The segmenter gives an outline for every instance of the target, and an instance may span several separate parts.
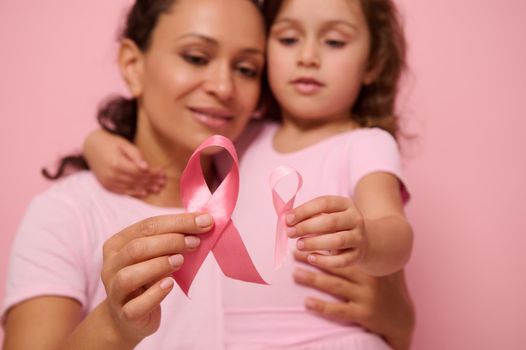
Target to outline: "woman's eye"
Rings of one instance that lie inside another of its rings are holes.
[[[250,67],[244,66],[239,66],[237,69],[238,72],[243,76],[249,78],[255,78],[259,76],[259,71],[256,69]]]
[[[341,48],[345,46],[346,44],[346,42],[341,40],[337,40],[329,39],[324,42],[329,46],[335,48]]]
[[[207,64],[208,63],[208,59],[205,57],[200,55],[190,54],[184,54],[182,56],[185,61],[191,64],[199,66],[203,66]]]
[[[278,39],[281,44],[285,46],[291,46],[295,44],[298,40],[296,38],[290,37],[284,37],[279,39]]]

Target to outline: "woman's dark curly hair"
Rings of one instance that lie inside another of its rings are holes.
[[[371,49],[369,58],[370,68],[378,69],[378,76],[373,83],[363,86],[352,109],[352,119],[362,127],[379,127],[387,131],[396,137],[398,133],[398,117],[395,113],[395,105],[400,79],[406,67],[406,42],[398,11],[392,0],[360,0],[361,6],[367,22],[371,37]],[[277,16],[284,0],[264,0],[263,9],[268,33]],[[269,118],[279,118],[280,113],[277,103],[271,95],[266,95],[269,112]],[[264,90],[268,90],[268,84]]]
[[[178,0],[136,0],[128,13],[124,27],[118,37],[119,40],[128,39],[132,40],[143,53],[147,51],[151,42],[151,36],[161,15],[168,12]],[[97,119],[100,126],[107,131],[125,138],[133,143],[136,131],[138,106],[136,98],[127,98],[120,96],[116,96],[104,101],[99,108],[97,115]],[[84,157],[80,154],[66,156],[61,159],[55,174],[50,174],[46,168],[42,169],[42,174],[49,179],[56,179],[64,175],[70,170],[75,170],[90,169]],[[256,6],[260,8],[258,0],[249,0]]]

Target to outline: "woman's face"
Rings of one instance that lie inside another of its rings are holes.
[[[171,150],[192,151],[207,137],[213,134],[220,134],[235,140],[245,127],[259,100],[261,75],[264,64],[265,37],[263,19],[258,9],[249,0],[178,0],[168,13],[162,14],[152,34],[150,47],[144,53],[140,52],[137,61],[123,68],[123,73],[136,77],[137,85],[132,91],[139,101],[139,111],[137,143],[148,140]]]

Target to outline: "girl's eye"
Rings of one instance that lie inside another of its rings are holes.
[[[345,41],[329,39],[324,42],[330,47],[335,48],[341,48],[345,46],[346,44],[346,42]]]
[[[278,39],[281,44],[285,46],[291,46],[295,44],[298,40],[296,38],[290,37],[286,37]]]
[[[209,62],[207,58],[205,56],[193,54],[183,54],[182,56],[185,61],[193,65],[199,66],[203,66],[207,64]]]
[[[251,67],[245,66],[238,66],[237,69],[238,73],[247,78],[256,78],[259,76],[259,72],[258,70]]]

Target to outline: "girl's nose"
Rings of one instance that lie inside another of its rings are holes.
[[[298,65],[305,67],[317,68],[320,66],[321,62],[319,55],[317,44],[314,40],[307,40],[302,44],[298,57]]]
[[[234,85],[233,81],[232,72],[229,65],[225,64],[219,64],[216,66],[211,68],[210,72],[204,85],[205,89],[208,93],[213,95],[221,101],[225,101],[229,100],[233,97],[234,91]]]

